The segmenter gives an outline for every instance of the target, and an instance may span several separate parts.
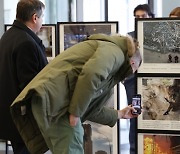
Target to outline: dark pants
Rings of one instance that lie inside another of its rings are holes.
[[[134,75],[131,76],[124,81],[124,84],[126,91],[128,101],[128,105],[131,105],[132,101],[132,98],[136,92],[135,86],[136,84],[136,79]],[[130,119],[130,125],[129,136],[130,150],[130,154],[135,154],[136,150],[135,151],[136,147],[135,148],[136,144],[136,119],[134,118],[132,119]]]
[[[14,154],[30,154],[28,151],[27,147],[26,146],[23,142],[17,142],[11,141],[11,143],[13,150]]]

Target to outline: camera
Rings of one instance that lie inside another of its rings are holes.
[[[139,94],[137,94],[133,96],[132,101],[132,107],[135,107],[133,108],[137,111],[136,112],[132,112],[132,114],[141,114],[141,95]]]

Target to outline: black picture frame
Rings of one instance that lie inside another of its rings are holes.
[[[179,153],[180,139],[180,135],[178,133],[174,134],[170,134],[166,133],[163,134],[158,132],[159,133],[139,133],[138,136],[138,144],[137,153],[140,154],[147,154],[145,153],[154,154],[166,153],[168,154],[172,153],[177,154]]]
[[[179,131],[180,125],[180,118],[179,114],[180,110],[178,103],[180,98],[180,92],[179,94],[180,88],[180,75],[178,74],[177,74],[173,76],[171,74],[167,74],[163,76],[162,74],[148,74],[150,75],[146,75],[137,77],[137,93],[142,95],[142,107],[143,107],[141,115],[138,116],[137,123],[137,129],[140,130],[152,130],[157,131],[155,130],[164,131]]]
[[[59,46],[58,48],[60,53],[61,53],[66,49],[82,41],[86,40],[87,37],[92,34],[101,33],[108,34],[108,35],[117,33],[118,31],[118,22],[58,22],[57,25],[59,41]],[[112,128],[98,124],[90,122],[91,121],[87,121],[83,124],[85,132],[85,137],[86,139],[84,145],[85,153],[91,153],[101,152],[113,154],[117,154],[118,152],[118,140],[119,142],[118,133],[118,126],[117,124]],[[117,86],[115,86],[113,95],[110,99],[108,104],[111,104],[111,107],[117,109],[118,99],[117,101],[118,90]]]
[[[55,50],[57,49],[56,45],[57,35],[56,24],[43,24],[39,32],[37,32],[37,36],[41,39],[45,47],[46,52],[46,56],[49,62],[55,58],[55,56],[59,53]],[[12,27],[12,24],[5,24],[5,31],[9,30],[8,29]]]
[[[83,125],[85,134],[84,137],[84,152],[85,154],[92,153],[100,153],[117,154],[119,149],[119,145],[118,128],[118,123],[112,128],[105,125],[103,125],[95,123],[88,121],[86,121]],[[117,97],[118,93],[118,86],[115,86],[114,88],[114,92],[110,99],[108,101],[107,106],[112,108],[117,109],[118,105],[118,101]]]
[[[57,23],[58,35],[58,47],[60,53],[64,51],[66,49],[75,44],[84,40],[90,35],[98,33],[102,33],[110,35],[118,32],[118,23],[117,21],[114,21],[110,22],[59,22]]]
[[[140,68],[138,69],[138,73],[180,73],[180,22],[180,18],[147,18],[145,19],[136,19],[136,36],[139,43],[141,55],[142,57],[142,62]]]

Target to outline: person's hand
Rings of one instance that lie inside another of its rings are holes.
[[[121,110],[118,110],[118,119],[127,119],[134,118],[138,116],[138,114],[135,115],[131,113],[137,111],[130,105]]]
[[[79,119],[80,118],[71,114],[69,116],[69,120],[70,126],[74,127],[75,126],[77,125]]]

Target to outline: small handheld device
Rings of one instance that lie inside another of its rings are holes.
[[[133,108],[137,111],[132,113],[133,114],[141,114],[141,95],[139,94],[137,94],[133,96],[132,101],[132,107],[135,107]]]

